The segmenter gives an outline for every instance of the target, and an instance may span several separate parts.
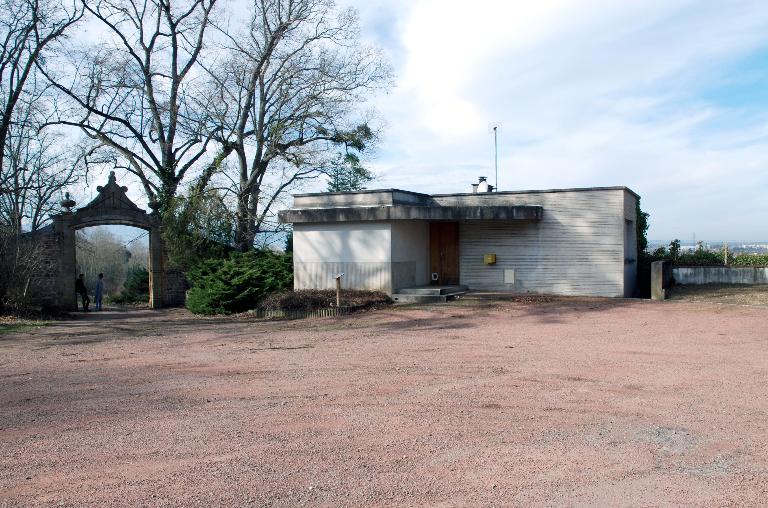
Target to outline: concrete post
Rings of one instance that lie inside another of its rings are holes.
[[[668,260],[661,261],[656,261],[651,264],[651,299],[656,300],[665,300],[668,296],[667,291],[671,284],[672,274],[672,263]]]

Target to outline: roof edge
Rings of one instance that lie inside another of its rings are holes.
[[[640,195],[628,187],[624,186],[598,186],[596,187],[568,188],[556,189],[526,190],[502,191],[487,193],[474,193],[470,192],[427,194],[418,192],[394,188],[376,189],[369,189],[358,191],[330,192],[322,192],[293,194],[292,197],[304,197],[325,196],[340,195],[365,194],[387,192],[399,192],[422,197],[443,197],[454,196],[477,195],[504,195],[527,194],[546,193],[569,192],[608,191],[622,190],[628,192],[640,200]]]
[[[433,194],[429,196],[436,197],[461,196],[468,195],[472,196],[477,195],[505,195],[526,194],[547,193],[570,192],[608,191],[622,190],[628,192],[638,198],[641,196],[628,187],[624,186],[606,186],[602,187],[598,186],[596,187],[571,188],[553,189],[528,190],[502,191],[486,193],[473,193],[469,192]]]
[[[424,197],[431,197],[431,195],[417,192],[394,188],[386,188],[382,189],[367,189],[356,191],[326,192],[303,193],[297,194],[292,194],[293,197],[303,197],[326,196],[341,195],[362,194],[366,194],[388,192],[399,192]]]

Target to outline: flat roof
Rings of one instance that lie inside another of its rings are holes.
[[[357,194],[379,193],[384,192],[397,192],[409,194],[422,197],[432,197],[428,194],[411,191],[394,188],[383,188],[381,189],[367,189],[355,191],[327,192],[301,193],[291,195],[294,197],[302,197],[325,196]]]
[[[389,192],[398,192],[423,197],[443,197],[473,195],[507,195],[522,194],[545,193],[570,192],[609,191],[621,190],[626,191],[638,198],[641,196],[626,186],[606,186],[604,187],[567,188],[559,189],[526,190],[506,191],[502,191],[486,193],[476,193],[468,192],[452,193],[428,194],[394,188],[384,189],[375,189],[355,191],[335,192],[322,192],[293,194],[293,197],[307,197],[337,195],[359,194]]]

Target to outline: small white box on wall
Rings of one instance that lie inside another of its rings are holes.
[[[515,284],[515,270],[513,269],[505,269],[504,272],[504,283],[507,284]]]

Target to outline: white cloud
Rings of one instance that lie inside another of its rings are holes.
[[[546,36],[556,18],[572,0],[550,0],[514,4],[506,2],[478,2],[468,9],[467,3],[456,0],[431,0],[417,3],[413,8],[403,34],[403,45],[408,53],[408,59],[401,82],[403,93],[410,93],[418,97],[419,124],[436,134],[450,138],[466,135],[483,128],[487,123],[480,110],[466,95],[467,88],[474,80],[480,55],[488,55],[501,48],[523,48]]]
[[[739,82],[739,76],[728,76],[726,69],[758,49],[768,50],[768,10],[762,0],[708,1],[673,0],[611,1],[600,0],[478,1],[472,2],[425,0],[391,6],[395,64],[399,74],[399,88],[376,103],[390,124],[376,168],[383,176],[380,184],[430,192],[463,191],[479,173],[491,173],[493,141],[487,124],[501,120],[500,161],[502,189],[539,188],[603,185],[628,185],[643,195],[644,208],[652,213],[651,238],[668,238],[696,231],[699,238],[768,238],[766,210],[753,204],[765,199],[767,190],[768,84],[763,80],[764,95],[741,110],[700,94],[700,90]],[[363,8],[363,19],[375,10]]]

